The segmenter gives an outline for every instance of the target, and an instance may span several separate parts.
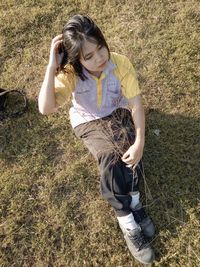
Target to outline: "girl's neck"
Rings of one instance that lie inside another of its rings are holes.
[[[101,71],[99,72],[90,72],[89,70],[89,72],[92,76],[96,76],[94,77],[100,78],[100,77],[102,73]]]

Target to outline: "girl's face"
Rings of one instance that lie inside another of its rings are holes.
[[[102,71],[106,68],[109,58],[109,54],[107,49],[105,46],[101,46],[95,43],[90,42],[86,40],[85,41],[83,45],[80,60],[81,64],[92,74],[98,77],[101,75]]]

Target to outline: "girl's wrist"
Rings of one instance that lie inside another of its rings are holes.
[[[47,69],[47,71],[52,72],[55,74],[57,69],[56,67],[50,64],[48,64]]]
[[[136,137],[135,142],[137,144],[140,146],[144,147],[145,142],[145,138],[140,137]]]

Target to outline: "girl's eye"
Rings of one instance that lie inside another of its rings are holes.
[[[91,59],[92,57],[93,56],[89,56],[85,58],[85,61]]]
[[[88,55],[85,59],[85,61],[89,60],[94,56],[92,55]],[[98,45],[98,50],[102,49],[104,46],[102,45]]]

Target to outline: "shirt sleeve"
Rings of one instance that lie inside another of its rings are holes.
[[[138,81],[135,70],[132,64],[128,58],[126,57],[124,57],[123,67],[125,71],[126,70],[123,76],[121,82],[122,88],[122,92],[124,96],[128,99],[130,99],[141,93],[140,90],[138,83]]]
[[[71,94],[73,91],[75,87],[75,75],[65,73],[61,72],[63,73],[59,73],[55,78],[55,90],[54,88],[55,93],[56,107],[58,107],[64,105],[70,98]]]

